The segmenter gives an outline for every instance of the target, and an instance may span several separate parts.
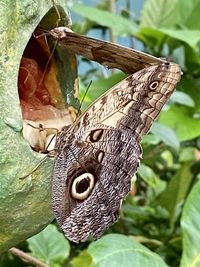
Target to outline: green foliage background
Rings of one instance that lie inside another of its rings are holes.
[[[84,34],[93,28],[112,29],[113,34],[117,37],[128,36],[133,44],[138,41],[144,51],[159,57],[166,57],[180,64],[183,72],[181,81],[178,85],[177,90],[173,95],[149,133],[142,142],[144,152],[142,161],[138,172],[134,190],[126,199],[123,204],[120,219],[101,239],[78,245],[71,244],[65,240],[54,225],[48,226],[44,231],[28,240],[20,246],[30,253],[53,267],[66,266],[80,267],[89,266],[97,267],[108,266],[143,266],[168,266],[195,267],[200,266],[200,193],[200,166],[199,162],[200,158],[200,61],[200,22],[199,18],[200,0],[146,0],[139,18],[135,19],[128,9],[116,14],[108,12],[108,1],[102,1],[101,5],[93,8],[82,4],[75,4],[71,6],[71,10],[82,16],[84,21],[74,22],[73,29]],[[81,93],[92,78],[93,82],[85,100],[85,106],[124,76],[120,73],[114,73],[106,78],[101,68],[91,65],[90,69],[81,78]],[[0,257],[1,266],[28,266],[27,264],[19,263],[8,252]]]

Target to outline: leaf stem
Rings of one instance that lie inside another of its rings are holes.
[[[18,257],[27,262],[39,267],[50,267],[50,266],[31,256],[21,250],[17,248],[13,247],[14,248],[9,249],[9,253],[10,252],[14,255]]]

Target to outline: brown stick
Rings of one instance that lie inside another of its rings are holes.
[[[25,261],[39,267],[50,267],[50,266],[31,256],[17,248],[13,247],[14,248],[9,249],[9,253],[10,252],[14,255],[22,259],[22,260],[26,260]]]

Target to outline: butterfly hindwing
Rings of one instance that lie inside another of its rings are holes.
[[[53,195],[54,203],[54,210],[58,221],[60,225],[67,237],[75,242],[86,241],[90,233],[95,238],[99,237],[102,233],[116,221],[121,202],[130,190],[131,177],[136,170],[139,164],[139,159],[141,152],[139,144],[136,141],[131,131],[126,131],[118,129],[98,126],[97,131],[102,130],[101,136],[95,141],[89,136],[84,141],[76,140],[75,135],[73,142],[65,147],[58,157],[55,166],[53,188],[53,192],[57,193]],[[76,178],[81,176],[83,173],[92,175],[94,179],[94,186],[87,198],[82,201],[73,197],[71,191],[72,185]],[[94,129],[93,134],[96,134]]]

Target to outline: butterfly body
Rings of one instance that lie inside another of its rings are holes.
[[[71,127],[63,130],[58,139],[56,147],[57,156],[54,168],[53,187],[53,209],[58,222],[67,237],[74,242],[86,241],[90,234],[95,238],[100,237],[104,231],[116,221],[121,203],[130,190],[131,179],[138,168],[141,155],[140,141],[142,136],[147,133],[150,127],[164,105],[169,98],[180,78],[181,72],[177,64],[166,62],[143,69],[129,76],[108,91],[91,105],[77,120]]]

